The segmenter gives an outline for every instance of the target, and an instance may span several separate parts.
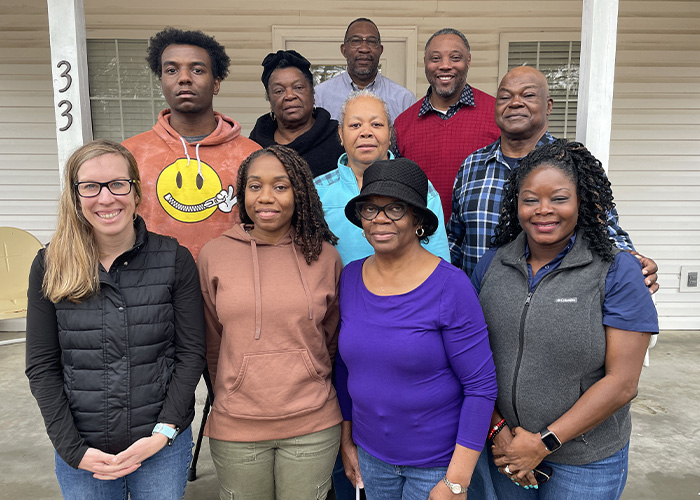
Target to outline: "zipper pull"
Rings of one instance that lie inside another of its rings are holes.
[[[531,298],[533,294],[532,292],[529,292],[526,299],[525,304],[525,306],[529,306],[531,299]]]

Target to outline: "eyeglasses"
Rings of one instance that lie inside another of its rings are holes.
[[[370,48],[375,49],[379,47],[380,43],[380,39],[376,37],[370,36],[372,37],[366,37],[354,36],[344,41],[344,43],[349,44],[353,48],[359,48],[365,41]]]
[[[553,469],[548,466],[544,466],[540,465],[540,466],[532,470],[533,473],[539,485],[540,484],[545,483],[550,480],[553,474]]]
[[[98,196],[104,187],[108,189],[110,193],[116,196],[123,196],[128,195],[131,191],[132,185],[135,181],[132,179],[118,179],[102,183],[92,181],[78,182],[74,182],[78,195],[84,198],[90,198]]]
[[[393,221],[398,221],[405,215],[408,209],[408,205],[403,202],[393,202],[383,206],[379,206],[371,203],[362,203],[358,204],[357,212],[360,217],[368,221],[372,221],[378,216],[380,212],[384,212],[386,217]]]

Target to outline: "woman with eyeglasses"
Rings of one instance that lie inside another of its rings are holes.
[[[337,168],[316,178],[314,182],[323,206],[324,216],[330,228],[338,238],[337,249],[344,264],[369,256],[374,250],[362,234],[361,228],[350,222],[345,215],[345,206],[350,199],[359,194],[363,184],[363,176],[368,167],[376,161],[395,158],[390,150],[394,134],[389,109],[385,101],[376,94],[368,90],[360,90],[349,94],[340,109],[338,132],[345,151],[337,160]],[[427,196],[427,207],[438,216],[439,225],[432,237],[424,245],[427,250],[450,263],[450,258],[440,196],[429,182]],[[355,498],[355,492],[346,475],[340,455],[333,473],[334,492],[338,500],[350,500]]]
[[[315,179],[315,185],[323,205],[324,214],[330,228],[339,238],[337,248],[344,263],[366,257],[372,253],[372,247],[362,235],[360,229],[345,217],[345,205],[353,196],[358,196],[363,185],[363,174],[369,166],[379,160],[393,160],[394,156],[390,150],[394,131],[387,105],[383,99],[367,89],[350,93],[341,108],[338,132],[345,151],[337,160],[337,168]],[[432,185],[428,182],[427,201],[428,208],[437,215],[439,223],[432,238],[425,245],[430,252],[450,262],[450,258],[441,203],[439,195]]]
[[[361,228],[374,253],[368,257],[349,263],[343,270],[339,289],[341,318],[337,367],[337,390],[343,416],[341,450],[346,472],[353,484],[363,483],[368,500],[435,499],[464,499],[476,461],[483,447],[496,395],[495,372],[485,323],[473,288],[463,272],[426,250],[420,243],[432,236],[438,228],[439,219],[427,205],[428,181],[420,167],[409,159],[379,160],[365,170],[361,192],[346,204],[345,213],[350,222]]]
[[[494,237],[496,248],[489,250],[479,262],[472,277],[484,312],[497,371],[499,392],[489,436],[494,444],[489,451],[492,481],[499,499],[576,499],[617,500],[621,495],[626,482],[631,421],[628,407],[634,397],[650,335],[659,333],[655,308],[640,271],[641,265],[632,254],[615,249],[607,236],[606,216],[614,207],[612,192],[602,165],[579,143],[560,140],[532,151],[513,172],[505,188],[504,205]]]
[[[137,210],[142,196],[136,160],[126,148],[111,141],[97,140],[84,145],[72,154],[66,165],[63,191],[59,201],[57,229],[49,245],[39,252],[32,265],[29,279],[26,336],[26,372],[55,451],[56,474],[64,499],[106,499],[141,498],[171,500],[184,498],[192,445],[191,422],[194,416],[194,392],[205,365],[205,340],[203,310],[197,270],[190,252],[174,239],[148,232]]]

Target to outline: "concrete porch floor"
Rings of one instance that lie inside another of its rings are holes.
[[[700,358],[700,332],[677,332],[665,331],[660,334],[657,345],[651,352],[651,366],[643,369],[638,396],[632,403],[633,426],[630,456],[629,477],[622,500],[672,500],[697,499],[700,494]],[[30,392],[24,372],[25,343],[0,345],[0,463],[4,464],[0,479],[0,499],[28,499],[40,500],[61,498],[54,472],[53,449],[47,436],[37,405]],[[218,499],[218,485],[205,437],[197,469],[197,480],[188,484],[186,500]],[[201,383],[197,392],[197,415],[193,424],[193,434],[198,432],[206,391]],[[0,341],[23,337],[23,333],[2,332]]]

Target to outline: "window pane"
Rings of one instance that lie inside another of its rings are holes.
[[[550,95],[555,103],[549,119],[549,130],[552,135],[569,139],[575,139],[575,133],[580,57],[580,41],[530,41],[528,42],[510,42],[509,49],[508,69],[523,65],[534,67],[544,73],[549,83]]]
[[[159,112],[167,106],[160,89],[160,82],[150,71],[145,60],[147,48],[147,40],[87,40],[89,82],[92,114],[93,137],[120,141],[150,129],[156,120]]]
[[[116,51],[116,45],[114,40],[88,40],[87,45],[87,55],[90,93],[91,97],[119,97],[118,70]]]
[[[91,112],[94,138],[107,139],[118,142],[122,142],[125,138],[122,132],[120,110],[120,104],[118,100],[95,99],[91,99]]]
[[[137,41],[119,41],[119,61],[121,85],[121,97],[125,99],[132,98],[144,98],[160,97],[161,95],[159,86],[154,92],[151,76],[151,72],[145,60],[146,48],[145,42]]]

